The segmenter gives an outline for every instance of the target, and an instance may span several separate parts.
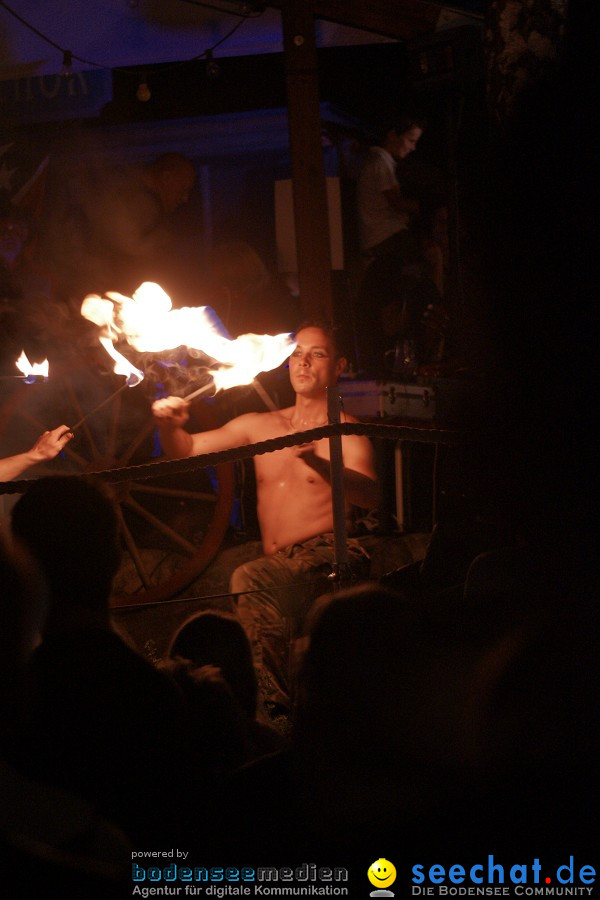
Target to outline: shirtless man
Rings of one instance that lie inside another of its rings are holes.
[[[239,594],[238,613],[253,647],[264,697],[276,707],[289,708],[288,645],[291,637],[298,633],[312,600],[323,591],[323,580],[331,571],[334,555],[332,497],[329,466],[329,441],[325,439],[254,457],[257,488],[257,512],[265,556],[241,566],[231,575],[231,593]],[[321,326],[302,326],[296,335],[296,346],[289,359],[290,380],[296,396],[295,405],[275,412],[243,414],[218,429],[192,435],[183,429],[189,418],[187,402],[173,396],[153,403],[153,412],[159,428],[162,445],[168,457],[179,458],[232,448],[311,429],[327,424],[327,387],[334,385],[347,364],[335,345],[332,335]],[[378,489],[371,442],[362,436],[343,436],[342,441],[344,487],[349,521],[352,506],[370,510],[378,506]],[[349,541],[350,564],[359,570],[366,559],[360,548]],[[348,415],[345,421],[357,421]]]
[[[9,481],[16,478],[33,465],[55,458],[58,454],[73,437],[67,426],[62,425],[52,430],[44,432],[37,440],[31,449],[22,453],[13,456],[0,459],[0,482]]]

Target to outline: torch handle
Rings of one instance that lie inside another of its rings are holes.
[[[214,383],[210,382],[209,384],[205,385],[198,389],[181,398],[187,402],[205,393],[214,388]]]
[[[126,380],[116,391],[111,394],[97,406],[90,411],[71,427],[69,429],[70,432],[74,432],[78,428],[90,417],[104,407],[126,388],[129,386]]]

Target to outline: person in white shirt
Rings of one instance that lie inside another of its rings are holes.
[[[411,216],[418,213],[418,204],[414,199],[404,196],[397,178],[396,164],[414,151],[425,127],[425,120],[410,116],[401,116],[393,127],[388,129],[381,144],[370,148],[358,179],[357,198],[361,250],[363,254],[369,257],[401,253],[405,235],[408,230]]]

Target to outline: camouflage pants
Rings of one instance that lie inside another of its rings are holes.
[[[305,618],[313,602],[318,596],[331,591],[331,582],[326,579],[333,570],[335,559],[334,539],[332,534],[325,534],[280,550],[272,556],[259,558],[239,566],[231,576],[230,591],[237,596],[237,613],[251,644],[262,698],[268,708],[275,706],[290,710],[293,689],[290,667],[290,653],[293,643],[300,635]],[[351,570],[356,577],[365,578],[368,573],[368,556],[356,541],[348,540],[348,553]]]

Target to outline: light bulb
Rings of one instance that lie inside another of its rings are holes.
[[[138,101],[142,102],[146,102],[150,100],[151,96],[151,92],[146,81],[141,81],[137,89],[136,94]]]
[[[72,60],[72,52],[68,50],[63,50],[63,58],[62,65],[60,75],[65,78],[69,78],[73,75]]]
[[[220,67],[213,57],[212,51],[206,51],[206,73],[208,78],[213,79],[217,78],[220,74]]]

